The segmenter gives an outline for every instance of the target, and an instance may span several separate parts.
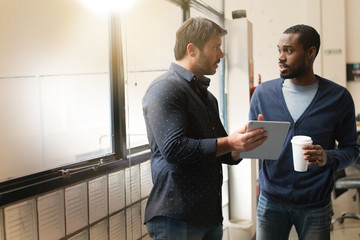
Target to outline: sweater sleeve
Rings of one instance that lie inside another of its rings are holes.
[[[357,135],[354,103],[350,94],[346,89],[343,95],[340,100],[339,105],[342,106],[338,116],[340,120],[335,132],[335,137],[337,144],[336,149],[332,150],[326,150],[328,157],[328,163],[334,171],[343,169],[352,165],[358,160],[359,156],[359,146],[357,142]]]

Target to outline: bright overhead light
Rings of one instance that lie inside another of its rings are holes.
[[[124,11],[130,8],[130,7],[134,5],[135,0],[80,0],[83,4],[87,6],[93,10],[97,12],[119,12]]]

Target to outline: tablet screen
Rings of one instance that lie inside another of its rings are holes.
[[[279,157],[290,126],[290,122],[276,121],[260,121],[252,120],[248,122],[248,131],[258,128],[263,128],[267,133],[268,138],[263,144],[256,148],[250,151],[241,153],[240,156],[242,158],[267,159],[265,160],[277,160]]]

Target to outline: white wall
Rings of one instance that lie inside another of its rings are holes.
[[[345,2],[337,0],[322,0],[321,8],[321,12],[322,17],[321,22],[321,33],[322,47],[320,47],[322,55],[323,65],[322,67],[323,71],[322,76],[331,80],[343,86],[346,86],[346,46],[345,23]]]
[[[358,22],[360,5],[360,1],[356,0],[345,0],[346,22],[346,44],[347,48],[346,55],[346,63],[360,63],[360,45],[359,47],[360,39],[360,31]],[[347,83],[347,87],[353,97],[355,104],[356,113],[359,114],[360,112],[360,82],[348,81]]]
[[[313,0],[301,1],[291,0],[287,1],[279,0],[265,1],[267,0],[225,0],[225,19],[231,19],[231,13],[233,10],[242,9],[246,10],[248,20],[253,23],[253,38],[254,70],[255,82],[259,73],[262,75],[262,80],[265,81],[279,76],[277,62],[277,52],[276,45],[282,33],[288,27],[300,23],[308,24],[314,27],[321,34],[321,51],[315,62],[314,68],[315,73],[330,79],[348,88],[352,95],[355,103],[356,113],[360,113],[360,82],[346,82],[346,63],[356,63],[360,62],[360,33],[358,23],[358,12],[360,8],[360,2],[357,0]],[[293,6],[297,6],[295,11]],[[341,53],[336,52],[340,49]]]
[[[346,58],[345,17],[345,1],[331,0],[312,0],[302,1],[290,0],[285,2],[281,0],[265,1],[267,0],[255,0],[251,1],[245,0],[239,0],[235,1],[231,0],[225,1],[225,18],[230,19],[232,10],[242,9],[246,10],[248,20],[253,23],[254,76],[262,75],[262,80],[264,81],[279,77],[277,54],[277,44],[284,30],[289,27],[296,24],[307,24],[312,26],[320,33],[322,42],[319,55],[315,62],[315,73],[330,79],[344,86],[346,85],[346,70],[344,62]],[[296,11],[293,7],[296,6]]]
[[[266,0],[254,0],[250,1],[246,0],[225,0],[225,18],[229,19],[233,18],[231,14],[233,10],[242,9],[246,10],[247,14],[247,18],[253,25],[253,45],[254,67],[254,76],[256,77],[261,74],[263,80],[267,80],[279,77],[279,74],[277,56],[277,44],[283,32],[287,27],[299,23],[306,22],[307,10],[306,2],[294,0],[289,0],[285,2],[282,0],[274,0],[270,1]],[[293,10],[291,6],[296,6],[296,11]],[[289,10],[286,10],[286,6],[289,6]]]

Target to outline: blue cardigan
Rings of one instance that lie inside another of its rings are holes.
[[[357,143],[357,136],[354,105],[352,98],[347,89],[329,80],[317,76],[319,83],[318,91],[310,104],[296,122],[294,122],[287,108],[282,91],[282,86],[284,79],[276,79],[262,83],[256,89],[252,97],[249,116],[249,119],[257,119],[257,114],[264,114],[264,120],[281,121],[289,121],[291,124],[282,152],[278,160],[265,160],[259,176],[261,193],[270,199],[297,207],[319,207],[328,204],[331,200],[331,194],[334,182],[334,171],[343,169],[355,163],[359,155],[359,147]],[[295,172],[293,168],[291,138],[295,135],[307,135],[312,138],[313,144],[320,145],[326,150],[328,157],[328,163],[323,167],[309,167],[307,172]]]

